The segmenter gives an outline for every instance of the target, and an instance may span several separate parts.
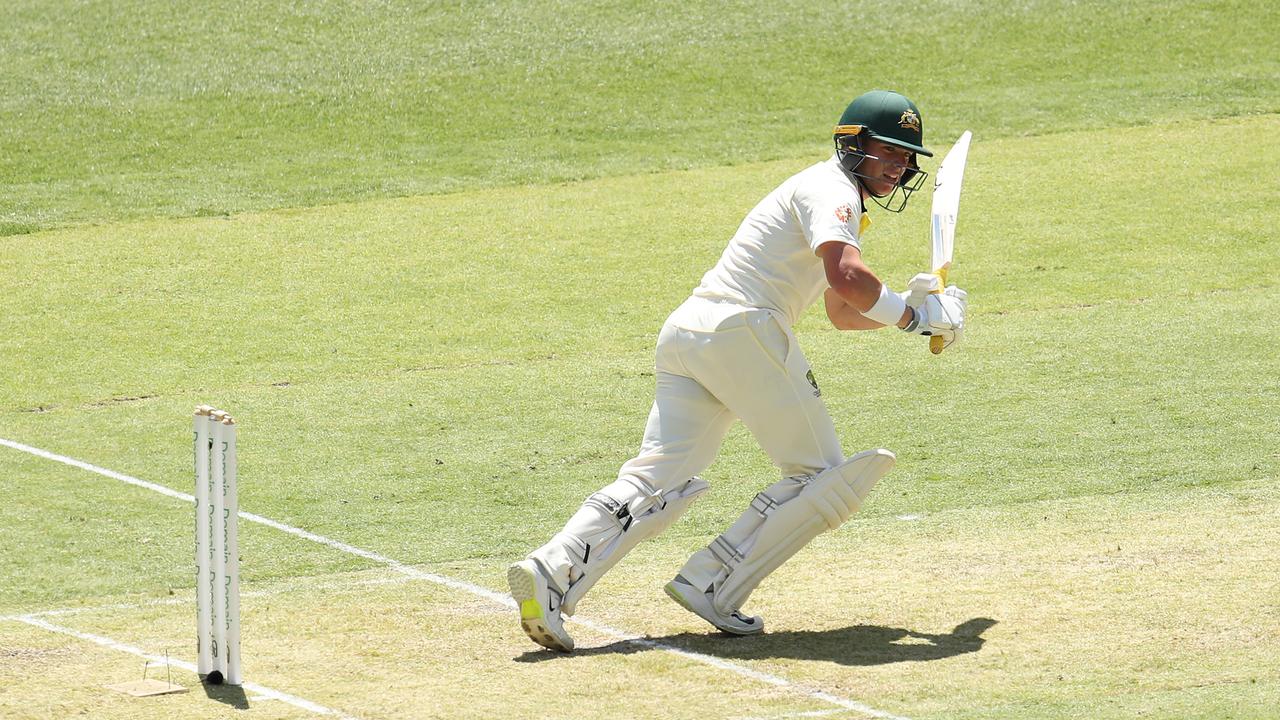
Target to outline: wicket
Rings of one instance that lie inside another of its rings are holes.
[[[206,405],[196,407],[194,421],[196,557],[197,635],[198,673],[210,684],[241,685],[238,532],[236,429],[233,418],[229,414]]]

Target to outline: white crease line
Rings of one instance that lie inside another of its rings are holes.
[[[87,641],[115,650],[135,655],[159,666],[168,665],[197,674],[196,664],[148,653],[139,648],[102,636],[75,630],[54,624],[42,619],[31,617],[15,617],[9,618],[35,627]],[[256,694],[256,698],[278,700],[318,715],[335,716],[343,720],[358,720],[351,716],[297,696],[253,683],[245,682],[241,687]]]
[[[748,678],[780,687],[789,688],[821,701],[883,720],[910,720],[858,702],[815,689],[717,657],[679,648],[629,633],[584,618],[570,617],[569,621],[615,639],[667,652]],[[405,575],[480,596],[513,610],[517,605],[511,597],[471,583],[417,569],[375,552],[363,549],[242,510],[238,514],[240,518],[276,529],[386,566]],[[75,467],[192,503],[195,499],[192,495],[24,444],[0,438],[0,445]]]
[[[71,458],[5,439],[0,437],[0,445],[33,455],[82,469],[130,484],[138,486],[178,499],[194,503],[194,499],[192,495],[173,490],[167,487],[135,478]]]
[[[416,569],[377,553],[366,550],[242,510],[237,514],[240,518],[276,529],[386,566],[405,575],[480,595],[505,605],[515,606],[509,597],[478,586]],[[193,495],[71,458],[0,437],[0,445],[107,477],[190,503],[196,502]]]
[[[845,713],[848,710],[840,709],[831,709],[827,710],[802,711],[769,716],[744,716],[731,718],[731,720],[783,720],[791,718],[827,717]]]
[[[193,596],[155,599],[134,603],[119,603],[71,608],[57,608],[9,616],[0,616],[0,621],[6,620],[21,621],[25,618],[51,617],[68,616],[109,611],[131,611],[160,606],[179,605],[188,605],[194,602]],[[245,591],[241,593],[242,597],[267,597],[294,592],[312,591],[339,592],[346,590],[373,586],[405,583],[417,580],[408,576],[391,577],[367,579],[348,583],[301,584],[261,590]]]

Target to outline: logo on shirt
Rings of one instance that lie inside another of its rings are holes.
[[[913,110],[909,109],[903,112],[898,122],[901,127],[911,129],[917,132],[921,132],[921,125],[919,117]]]
[[[806,374],[806,379],[813,388],[815,397],[821,397],[821,391],[817,383],[814,375],[811,369],[809,369]]]
[[[835,209],[834,213],[838,220],[843,223],[848,223],[851,217],[853,217],[854,211],[850,204],[846,203],[841,205]]]

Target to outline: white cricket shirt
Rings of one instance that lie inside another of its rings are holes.
[[[751,307],[778,310],[792,325],[828,286],[822,260],[816,253],[820,245],[834,240],[861,248],[859,240],[866,223],[859,192],[833,155],[829,160],[813,165],[788,179],[756,205],[746,216],[715,266],[704,275],[693,296]]]

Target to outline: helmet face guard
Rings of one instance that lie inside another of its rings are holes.
[[[857,171],[863,161],[869,158],[885,162],[891,161],[868,154],[863,147],[862,138],[867,134],[864,128],[857,128],[854,134],[838,135],[834,137],[838,161],[846,172],[855,178],[858,183],[878,205],[888,211],[897,213],[903,210],[911,195],[922,186],[928,174],[919,168],[916,152],[912,153],[909,165],[903,166],[903,171],[894,188],[885,199],[871,192],[866,180],[883,180],[883,178],[874,178]]]

